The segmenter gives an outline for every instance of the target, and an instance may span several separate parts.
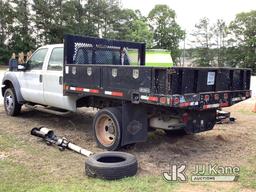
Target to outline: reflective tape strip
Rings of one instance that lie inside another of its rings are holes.
[[[141,94],[140,99],[144,100],[148,100],[149,97],[144,95],[142,95]]]
[[[84,89],[85,88],[76,87],[76,91],[82,92]]]
[[[210,105],[205,105],[204,104],[203,109],[216,108],[220,107],[220,104],[208,104]]]
[[[157,102],[158,102],[158,97],[152,96],[148,96],[142,95],[141,94],[140,99],[148,101]]]
[[[123,96],[123,92],[112,92],[112,96],[122,97]]]
[[[113,96],[122,97],[123,96],[123,92],[111,91],[104,91],[105,96],[106,95],[110,95]]]
[[[229,103],[227,102],[223,103],[220,104],[221,107],[225,107],[229,106]]]
[[[101,92],[97,89],[90,89],[90,93],[98,93]]]
[[[237,98],[232,98],[232,101],[240,101],[242,99],[239,97],[235,97]]]
[[[90,92],[90,89],[88,89],[84,88],[83,91],[86,92]]]
[[[91,93],[99,93],[99,90],[97,89],[92,89],[77,87],[70,87],[69,90],[74,91],[84,92]]]
[[[158,102],[158,97],[150,96],[149,96],[148,100],[151,101]]]
[[[104,94],[107,95],[112,95],[112,92],[110,91],[104,91]]]
[[[190,102],[190,106],[195,106],[199,104],[198,101],[196,102]]]
[[[190,106],[190,102],[183,102],[185,103],[180,103],[179,106],[182,107],[186,107]]]
[[[194,106],[198,105],[198,102],[182,102],[184,103],[180,103],[179,106],[182,107]]]

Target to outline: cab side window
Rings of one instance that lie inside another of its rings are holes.
[[[35,52],[32,56],[30,60],[28,61],[28,65],[30,70],[42,70],[43,65],[45,58],[46,55],[48,50],[47,48],[42,48],[44,49],[40,49]]]
[[[48,70],[61,71],[63,67],[63,48],[54,48],[52,51],[49,61],[48,68]]]

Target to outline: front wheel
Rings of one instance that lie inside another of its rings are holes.
[[[22,105],[18,103],[15,91],[13,88],[9,88],[5,90],[4,95],[4,107],[7,115],[12,116],[16,116],[20,113],[21,109],[21,107]]]
[[[117,107],[112,107],[110,108],[106,108],[101,110],[97,112],[94,118],[93,124],[94,134],[96,141],[99,147],[109,150],[116,150],[120,147],[121,139],[121,129],[122,125],[121,124],[122,120],[121,109]]]

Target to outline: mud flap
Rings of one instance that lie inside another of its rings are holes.
[[[193,133],[197,133],[213,129],[213,128],[216,123],[216,111],[214,108],[213,110],[203,111],[192,111],[188,113],[189,117],[188,121],[184,129],[186,133],[190,134]]]
[[[129,104],[123,104],[122,107],[122,139],[121,144],[122,146],[133,143],[144,142],[147,140],[147,132],[148,126],[147,113],[145,109],[141,106],[134,104]]]

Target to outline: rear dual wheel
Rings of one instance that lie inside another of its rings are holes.
[[[116,150],[120,148],[121,140],[121,133],[122,121],[121,108],[119,107],[113,107],[109,108],[106,108],[101,110],[97,112],[94,118],[93,125],[94,131],[94,135],[98,146],[104,149],[110,150]]]

